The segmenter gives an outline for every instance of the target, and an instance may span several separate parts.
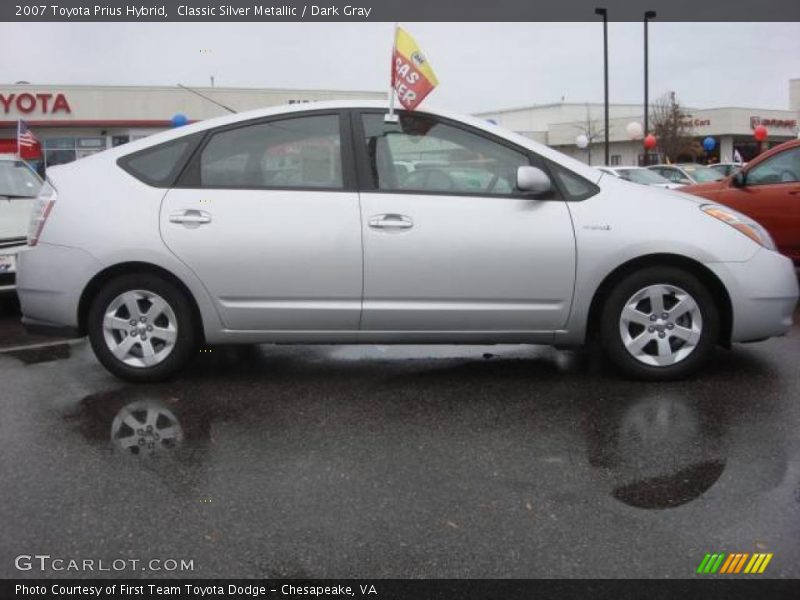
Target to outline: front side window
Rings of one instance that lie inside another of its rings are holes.
[[[458,194],[507,195],[518,193],[516,186],[517,167],[530,164],[527,154],[466,130],[424,115],[401,114],[398,123],[385,123],[383,114],[363,114],[365,145],[369,162],[371,183],[376,189],[390,191],[434,192]]]
[[[748,185],[758,185],[788,183],[795,183],[800,181],[800,147],[796,147],[782,152],[766,160],[748,171],[746,181]]]
[[[214,134],[203,149],[199,159],[199,182],[202,187],[243,188],[308,188],[339,189],[343,187],[339,117],[335,115],[313,115],[259,123],[222,131]]]

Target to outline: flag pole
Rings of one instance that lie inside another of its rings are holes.
[[[18,118],[17,135],[17,158],[21,158],[20,138],[21,122]]]
[[[398,121],[398,117],[395,115],[394,108],[396,93],[394,82],[394,74],[395,70],[394,59],[395,49],[397,38],[398,26],[398,22],[394,22],[391,50],[390,63],[391,67],[390,74],[389,93],[388,91],[389,101],[389,111],[385,118],[385,122],[389,122],[394,123]]]

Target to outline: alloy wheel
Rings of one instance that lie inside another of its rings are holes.
[[[619,331],[626,350],[638,361],[649,366],[664,367],[679,363],[695,350],[700,340],[703,329],[703,321],[699,306],[691,295],[679,287],[665,284],[655,284],[643,288],[632,295],[624,305],[619,320]]]
[[[177,338],[178,328],[175,312],[169,304],[158,294],[144,290],[131,290],[118,295],[108,306],[103,317],[103,333],[106,345],[115,357],[128,366],[141,368],[152,367],[164,361],[174,349]]]

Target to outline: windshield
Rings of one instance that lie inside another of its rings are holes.
[[[41,186],[41,181],[35,173],[22,161],[0,161],[0,196],[33,198],[37,195]]]
[[[671,183],[670,181],[653,171],[646,169],[618,169],[617,171],[622,178],[636,183],[648,185],[665,184]]]
[[[699,183],[711,182],[720,180],[724,178],[724,175],[713,169],[700,165],[685,165],[681,168],[693,179]]]

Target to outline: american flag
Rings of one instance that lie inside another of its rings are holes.
[[[38,140],[30,130],[26,123],[20,119],[18,122],[18,134],[17,132],[18,152],[23,148],[34,148],[39,144]]]

